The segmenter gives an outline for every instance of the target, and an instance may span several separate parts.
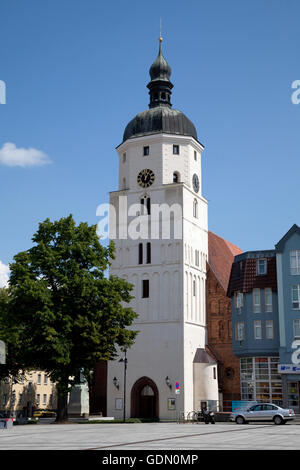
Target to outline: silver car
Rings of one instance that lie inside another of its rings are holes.
[[[293,409],[284,409],[276,405],[269,403],[265,403],[261,404],[255,404],[244,410],[240,410],[232,413],[229,420],[234,421],[238,424],[244,424],[251,421],[272,421],[277,425],[286,423],[288,420],[292,420],[296,417]]]

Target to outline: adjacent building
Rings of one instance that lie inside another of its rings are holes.
[[[278,311],[279,347],[280,365],[279,370],[281,374],[283,393],[283,404],[299,410],[300,374],[300,228],[295,224],[276,245],[277,278],[278,288]]]
[[[277,244],[274,250],[250,251],[235,256],[232,267],[228,289],[228,295],[231,299],[232,309],[232,342],[233,352],[240,360],[240,375],[241,399],[248,401],[269,401],[299,410],[299,393],[300,373],[298,349],[300,354],[300,228],[295,224]]]
[[[240,400],[240,369],[239,360],[234,354],[232,348],[232,333],[231,302],[227,295],[228,284],[230,276],[232,264],[235,256],[241,253],[241,249],[210,231],[208,233],[208,256],[207,271],[206,294],[206,309],[208,336],[208,343],[207,348],[216,359],[218,364],[219,408],[225,411],[231,411],[231,406],[232,400]]]
[[[56,391],[55,386],[45,372],[41,371],[30,371],[32,372],[27,372],[16,381],[12,376],[5,379],[0,382],[0,411],[5,412],[3,413],[9,412],[10,414],[17,415],[21,413],[25,416],[31,416],[34,410],[41,410],[45,409],[50,410],[56,410],[57,404]]]

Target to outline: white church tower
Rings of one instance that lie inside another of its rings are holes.
[[[131,306],[138,316],[131,328],[139,331],[134,345],[127,351],[126,400],[126,417],[156,418],[161,419],[173,418],[179,412],[187,412],[198,409],[203,401],[218,401],[217,364],[205,351],[206,337],[206,312],[205,299],[206,265],[208,253],[207,201],[202,195],[201,158],[203,147],[198,140],[195,126],[182,112],[172,109],[171,98],[172,85],[170,81],[171,69],[162,54],[160,37],[158,55],[150,69],[151,80],[148,85],[150,100],[149,109],[138,114],[126,127],[122,142],[117,149],[119,157],[119,189],[110,194],[110,203],[115,209],[117,224],[110,223],[111,237],[116,243],[116,256],[109,273],[123,278],[134,285]],[[124,363],[117,361],[109,361],[107,379],[107,415],[122,419],[124,411]],[[143,225],[137,225],[137,218],[140,214]],[[168,222],[172,228],[168,234]],[[125,355],[120,351],[120,359]]]

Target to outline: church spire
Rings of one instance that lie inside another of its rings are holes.
[[[170,101],[171,91],[174,85],[170,82],[171,68],[164,57],[162,53],[162,38],[160,34],[159,41],[159,51],[157,57],[151,66],[149,72],[151,80],[147,86],[149,90],[150,100],[149,108],[152,108],[160,106],[164,106],[171,107],[172,105]]]

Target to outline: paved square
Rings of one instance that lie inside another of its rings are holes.
[[[300,425],[290,423],[279,426],[267,423],[242,425],[237,425],[233,423],[219,423],[214,425],[196,424],[160,423],[134,424],[77,424],[44,424],[20,426],[16,426],[8,430],[0,430],[0,450],[67,450],[86,450],[90,449],[101,450],[198,450],[206,449],[233,450],[291,450],[300,449]]]

